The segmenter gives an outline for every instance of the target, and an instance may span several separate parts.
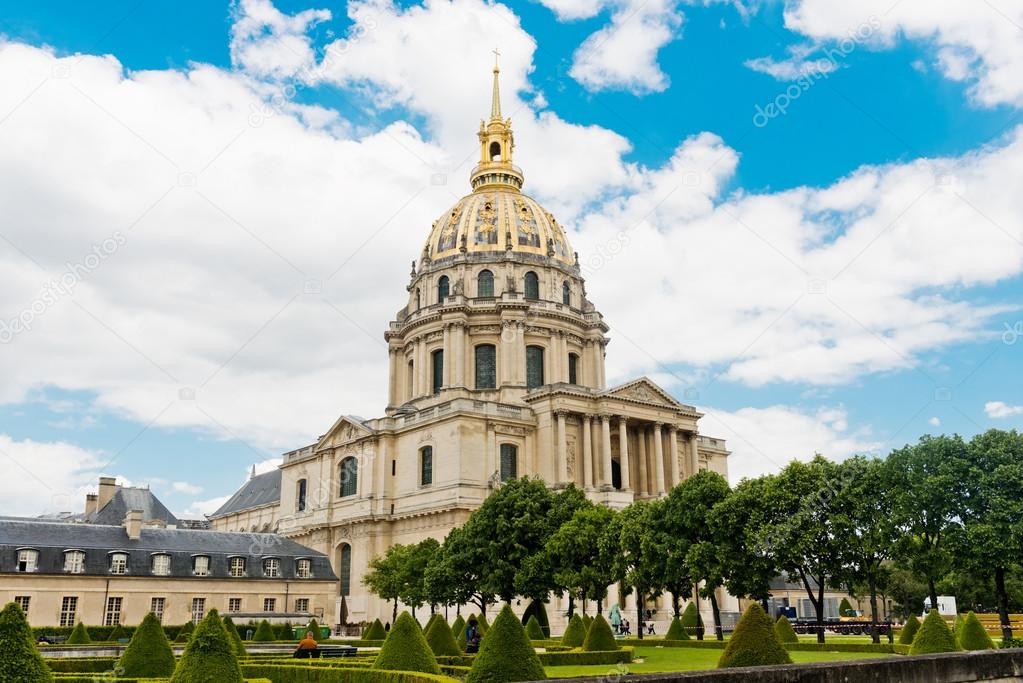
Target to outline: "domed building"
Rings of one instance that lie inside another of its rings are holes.
[[[270,505],[254,492],[268,488],[255,479],[211,517],[214,529],[237,530],[256,518],[263,529],[272,523],[282,535],[329,555],[339,579],[338,613],[324,616],[331,624],[339,620],[343,595],[348,621],[390,619],[390,606],[370,594],[361,583],[369,562],[394,543],[411,544],[428,537],[442,539],[505,480],[536,475],[557,489],[573,482],[595,502],[619,509],[636,500],[657,498],[700,468],[728,474],[725,442],[698,435],[699,414],[644,377],[608,389],[604,380],[608,325],[587,295],[578,260],[563,226],[536,201],[522,192],[524,172],[513,164],[514,140],[511,121],[502,117],[496,65],[490,116],[478,131],[480,160],[469,176],[471,192],[435,220],[407,283],[407,299],[385,332],[389,355],[388,404],[383,417],[368,420],[344,414],[315,444],[286,454],[279,475],[279,500]],[[560,617],[557,599],[549,610],[555,624]]]

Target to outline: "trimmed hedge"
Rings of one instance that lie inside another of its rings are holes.
[[[466,625],[465,619],[463,618],[461,614],[457,614],[455,620],[451,626],[452,633],[457,642],[459,634],[464,633]]]
[[[474,659],[471,669],[465,679],[465,683],[509,683],[519,681],[533,681],[546,679],[544,668],[531,644],[521,623],[509,606],[505,604],[492,626],[482,640],[479,653]]]
[[[568,647],[581,647],[586,638],[587,632],[582,618],[578,614],[574,614],[570,620],[561,640],[561,644]]]
[[[692,637],[701,639],[704,634],[704,625],[702,620],[702,616],[697,609],[696,604],[690,601],[687,605],[681,617],[682,625],[686,633]]]
[[[106,638],[107,641],[113,642],[117,642],[123,639],[129,639],[132,635],[118,623]]]
[[[270,623],[264,619],[259,624],[253,636],[252,641],[255,642],[272,642],[276,640],[276,636]]]
[[[936,610],[931,610],[924,620],[913,641],[910,651],[911,656],[958,651],[955,637],[944,620]]]
[[[46,665],[53,673],[97,673],[111,671],[116,667],[118,660],[112,657],[81,658],[75,657],[43,659]]]
[[[153,613],[148,613],[136,630],[118,663],[119,675],[144,678],[168,677],[174,672],[176,663],[173,651],[159,622]]]
[[[461,656],[461,651],[451,629],[443,618],[433,619],[431,624],[429,625],[425,634],[426,640],[431,650],[435,656]]]
[[[529,619],[525,626],[525,630],[528,637],[532,640],[543,640],[545,637],[543,630],[535,615],[529,617]]]
[[[296,663],[289,664],[246,664],[242,667],[246,677],[262,677],[277,683],[452,683],[453,679],[439,674],[429,674],[420,672],[398,671],[386,671],[364,668],[320,667]]]
[[[246,657],[248,653],[241,638],[236,626],[230,616],[223,618],[224,626],[233,644],[237,656],[240,658]]]
[[[902,645],[911,645],[920,627],[920,622],[915,615],[910,615],[902,629],[898,642]]]
[[[189,642],[170,679],[170,683],[208,683],[212,681],[219,683],[242,683],[242,674],[233,645],[216,609],[212,609],[199,624]]]
[[[775,631],[773,623],[757,602],[753,603],[747,609],[739,621],[718,663],[718,668],[726,668],[760,666],[792,663],[791,657],[783,647]]]
[[[6,605],[0,614],[0,681],[17,681],[21,683],[47,683],[53,680],[53,675],[44,662],[32,638],[32,633],[24,614],[17,603],[11,602]]]
[[[839,608],[839,616],[854,616],[849,613],[854,611],[852,606],[847,598],[843,597],[840,603]]]
[[[606,651],[618,650],[619,646],[608,623],[601,614],[597,614],[594,618],[583,644],[582,649],[587,652]]]
[[[664,637],[664,640],[669,641],[678,641],[689,640],[690,636],[686,632],[679,617],[672,618],[672,621]]]
[[[782,615],[775,621],[774,629],[779,639],[783,644],[798,643],[799,639],[786,616]]]
[[[440,673],[435,656],[428,643],[419,625],[407,611],[401,613],[393,625],[385,642],[373,664],[373,668],[394,671],[412,671],[435,674]]]
[[[583,651],[553,652],[537,653],[538,658],[543,666],[564,666],[601,665],[611,665],[619,663],[632,663],[634,651],[630,646],[616,650],[587,652]]]
[[[177,643],[187,643],[195,630],[195,624],[192,622],[186,622],[186,624],[182,626],[177,635],[174,642]]]
[[[73,645],[86,644],[90,644],[92,641],[87,629],[81,621],[75,627],[66,641],[66,644]]]
[[[376,619],[362,635],[362,640],[378,640],[382,641],[386,639],[387,633],[380,619]]]
[[[971,611],[966,616],[957,637],[959,646],[962,650],[973,651],[991,649],[995,649],[995,644],[986,630],[977,617],[975,613]]]
[[[466,632],[468,625],[468,623],[476,618],[474,614],[471,613],[465,623],[465,626],[459,632],[455,634],[456,641],[463,652],[465,651],[467,644],[467,639]]]
[[[549,620],[544,603],[535,599],[530,602],[525,611],[522,618],[524,624],[527,624],[527,634],[528,632],[528,621],[530,617],[535,617],[543,633],[543,638],[549,638],[551,633]]]

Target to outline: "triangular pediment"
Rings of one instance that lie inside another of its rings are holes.
[[[691,409],[691,407],[681,404],[666,391],[645,376],[627,383],[610,388],[601,393],[602,397],[618,398],[663,406],[669,406],[675,409]]]
[[[342,415],[319,441],[317,445],[317,450],[326,447],[334,447],[360,439],[366,436],[372,435],[374,431],[366,426],[363,422],[354,416]]]

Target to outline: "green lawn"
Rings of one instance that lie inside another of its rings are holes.
[[[635,650],[635,661],[631,664],[625,665],[621,673],[628,673],[632,674],[714,669],[722,651],[717,649],[640,647]],[[602,676],[619,671],[613,667],[606,665],[591,665],[589,666],[560,666],[546,667],[547,675],[552,678],[566,678],[586,676]],[[803,663],[885,657],[890,655],[871,653],[797,652],[790,653],[795,663]]]

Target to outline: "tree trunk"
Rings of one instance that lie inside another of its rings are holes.
[[[644,637],[644,626],[645,598],[642,590],[637,585],[636,590],[637,616],[638,628],[638,637],[641,641]]]
[[[769,612],[769,602],[768,598],[762,598],[760,601],[762,607],[766,614],[767,612],[773,619],[773,617]]]
[[[872,642],[876,644],[880,644],[880,636],[878,630],[878,608],[876,584],[872,577],[869,582],[871,613],[871,634]]]
[[[819,591],[817,603],[815,606],[817,619],[817,639],[819,644],[825,644],[824,621],[823,606],[825,587],[824,577],[822,576],[818,578],[819,584]]]
[[[678,595],[678,591],[672,589],[672,601],[673,615],[675,619],[680,618],[680,601]]]
[[[600,615],[602,614],[602,607],[603,601],[601,600],[597,600],[597,604],[596,611],[597,609],[597,614]]]
[[[1003,638],[1007,640],[1012,638],[1012,630],[1010,621],[1008,615],[1007,594],[1005,584],[1005,571],[1004,567],[997,567],[995,570],[995,585],[998,605],[998,609]]]
[[[392,618],[391,623],[393,625],[397,618],[398,604],[398,600],[399,599],[395,598],[392,613]]]
[[[574,595],[570,590],[568,593],[568,618],[570,621],[574,614],[575,606],[575,600]]]
[[[721,623],[720,612],[715,592],[711,592],[709,597],[711,604],[715,627],[716,640],[723,641],[723,631]]]
[[[937,595],[935,582],[933,578],[929,576],[928,581],[929,595],[931,603],[931,609],[937,610],[938,606]]]
[[[701,615],[698,584],[696,585],[693,592],[693,602],[696,612],[696,634],[697,640],[702,641],[704,638],[705,630],[700,627]]]

